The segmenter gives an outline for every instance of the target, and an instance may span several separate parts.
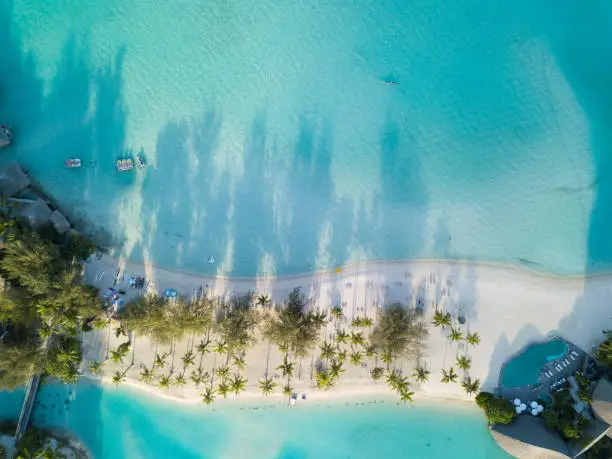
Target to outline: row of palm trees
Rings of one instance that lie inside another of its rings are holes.
[[[466,355],[457,356],[456,361],[456,366],[464,372],[464,377],[461,382],[462,387],[468,395],[476,394],[480,388],[480,380],[476,378],[472,378],[467,374],[471,368],[472,363],[467,353],[468,346],[476,346],[480,344],[481,338],[477,332],[467,332],[465,335],[460,325],[455,323],[450,313],[436,309],[432,322],[434,326],[448,331],[447,337],[450,341],[455,342],[466,341]],[[441,382],[446,384],[453,383],[457,383],[459,376],[452,365],[448,370],[441,368]]]

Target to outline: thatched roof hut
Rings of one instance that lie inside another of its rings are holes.
[[[10,197],[30,186],[30,179],[18,163],[13,161],[8,163],[0,172],[0,195],[4,198]]]
[[[20,209],[17,215],[20,218],[26,221],[29,226],[34,229],[38,229],[48,224],[52,211],[42,199],[38,199],[32,203]]]
[[[612,425],[612,385],[607,379],[602,379],[598,382],[593,394],[593,400],[591,405],[596,414],[609,425]]]
[[[52,212],[52,213],[49,219],[51,223],[55,229],[59,234],[63,234],[70,229],[70,224],[63,214],[57,210]]]
[[[513,423],[505,425],[503,424],[495,424],[491,429],[493,437],[502,448],[511,455],[519,459],[565,459],[571,456],[568,447],[559,434],[547,428],[542,418],[529,415],[519,415]]]

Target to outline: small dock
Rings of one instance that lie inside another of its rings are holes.
[[[15,435],[15,444],[17,444],[21,441],[29,423],[33,408],[35,399],[40,385],[41,378],[41,374],[35,374],[30,380],[26,389],[26,393],[25,398],[20,415]]]

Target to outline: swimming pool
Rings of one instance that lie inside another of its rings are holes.
[[[544,343],[534,344],[530,346],[519,355],[507,363],[502,371],[502,387],[518,387],[528,385],[536,385],[538,381],[538,375],[544,365],[549,362],[563,357],[567,352],[568,347],[565,341],[557,338]]]

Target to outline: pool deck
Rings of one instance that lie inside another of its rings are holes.
[[[554,390],[553,386],[556,382],[573,375],[579,370],[583,369],[586,360],[588,356],[584,351],[569,341],[564,340],[568,347],[567,352],[564,356],[547,363],[543,367],[538,376],[538,385],[534,386],[528,385],[516,387],[504,387],[501,383],[501,378],[503,371],[500,374],[500,380],[499,391],[501,396],[507,399],[512,400],[518,398],[524,401],[533,401],[550,395]],[[518,358],[522,353],[512,358]],[[552,376],[548,375],[552,372]],[[558,386],[563,388],[563,385]]]

